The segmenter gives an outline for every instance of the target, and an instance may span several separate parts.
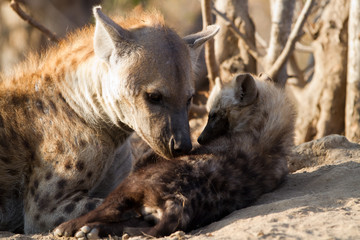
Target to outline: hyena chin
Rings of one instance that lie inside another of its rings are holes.
[[[96,25],[87,27],[71,34],[57,45],[50,48],[41,57],[32,55],[15,69],[12,75],[0,75],[0,231],[12,231],[34,233],[49,231],[61,223],[84,214],[95,208],[129,173],[132,167],[132,158],[128,138],[133,131],[143,138],[158,154],[165,158],[171,158],[188,153],[192,148],[189,130],[188,111],[194,91],[193,84],[196,60],[202,45],[219,31],[219,27],[213,25],[201,32],[181,38],[170,28],[166,26],[161,15],[156,12],[135,12],[126,18],[116,18],[114,21],[102,13],[99,7],[94,7]]]
[[[190,155],[181,157],[175,160],[165,161],[153,154],[151,163],[135,171],[109,195],[97,209],[83,216],[60,225],[54,233],[60,236],[93,237],[113,235],[122,235],[123,233],[136,234],[142,233],[154,236],[164,236],[178,230],[188,231],[203,226],[221,218],[233,211],[247,206],[255,201],[262,194],[275,189],[284,179],[288,172],[286,159],[290,152],[293,145],[294,110],[283,89],[277,88],[271,80],[258,78],[248,74],[237,75],[229,84],[215,86],[210,96],[208,104],[210,111],[207,125],[199,138],[200,142],[204,144],[194,149]]]

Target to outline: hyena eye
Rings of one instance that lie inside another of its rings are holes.
[[[147,97],[148,101],[154,104],[158,104],[161,103],[162,99],[162,95],[159,93],[147,93]]]

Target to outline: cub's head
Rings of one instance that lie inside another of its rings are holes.
[[[287,97],[284,90],[277,87],[271,79],[264,75],[256,77],[250,74],[239,74],[232,81],[223,85],[218,80],[208,99],[207,106],[209,113],[207,125],[197,140],[201,144],[206,144],[219,137],[227,133],[230,137],[235,135],[245,141],[251,138],[254,142],[250,144],[257,144],[256,140],[265,142],[289,140],[289,144],[292,140],[294,120],[294,109],[292,104]]]
[[[101,12],[100,7],[95,7],[94,12],[96,23],[94,39],[94,47],[95,55],[106,67],[108,71],[108,78],[102,80],[102,90],[105,101],[105,111],[112,122],[119,126],[124,124],[136,131],[156,152],[166,158],[170,158],[184,154],[190,151],[192,147],[189,130],[188,113],[194,91],[193,81],[194,73],[194,68],[201,46],[218,32],[219,27],[210,26],[205,31],[181,38],[171,29],[165,26],[162,17],[155,13],[138,13],[131,17],[115,22]]]

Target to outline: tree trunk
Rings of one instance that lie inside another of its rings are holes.
[[[318,36],[313,43],[315,66],[313,79],[305,88],[296,94],[298,97],[298,116],[296,126],[296,142],[300,143],[323,137],[327,135],[336,133],[341,135],[344,131],[345,102],[346,88],[347,44],[347,25],[349,10],[349,0],[330,0],[320,18]]]
[[[360,4],[359,0],[350,0],[349,24],[348,33],[349,34],[348,47],[348,64],[347,81],[346,100],[346,104],[345,129],[345,134],[348,139],[355,142],[360,142]]]
[[[215,52],[216,58],[220,66],[220,73],[221,79],[227,80],[234,74],[238,72],[249,72],[256,73],[256,60],[249,54],[244,46],[243,40],[238,38],[229,28],[226,23],[222,18],[218,17],[216,20],[216,24],[220,25],[221,28],[219,32],[215,37]],[[252,42],[255,43],[255,26],[248,13],[248,0],[215,0],[215,7],[219,12],[224,13],[229,20],[233,22],[238,29]]]
[[[284,48],[291,30],[292,21],[295,4],[295,0],[271,0],[272,22],[270,35],[270,39],[268,51],[265,61],[265,72],[270,69],[275,62]],[[280,86],[284,86],[287,78],[286,63],[274,78],[274,81],[278,83]]]

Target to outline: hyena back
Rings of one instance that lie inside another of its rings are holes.
[[[83,29],[73,34],[41,56],[33,56],[15,70],[12,76],[0,76],[0,230],[15,231],[24,231],[28,233],[48,231],[62,222],[81,215],[95,208],[102,200],[131,170],[131,156],[127,139],[132,132],[136,131],[157,153],[166,158],[170,158],[189,152],[192,147],[189,134],[188,110],[194,90],[192,78],[194,74],[193,66],[201,45],[218,32],[218,27],[212,26],[202,32],[181,38],[171,29],[165,25],[161,16],[157,13],[136,13],[125,19],[119,19],[115,22],[101,12],[100,7],[95,7],[94,12],[97,26]]]
[[[276,87],[271,80],[254,78],[251,74],[239,75],[230,83],[221,87],[215,87],[209,98],[210,111],[208,122],[198,141],[205,144],[194,149],[189,156],[185,156],[175,160],[166,161],[154,155],[156,161],[134,172],[110,194],[98,208],[79,218],[60,225],[55,231],[55,234],[69,236],[74,234],[78,237],[90,237],[107,236],[107,234],[120,235],[124,232],[133,233],[143,233],[154,236],[165,236],[177,230],[187,231],[203,226],[224,216],[235,210],[246,206],[258,199],[260,195],[276,188],[284,179],[288,172],[286,158],[290,153],[293,142],[294,110],[283,90]]]

